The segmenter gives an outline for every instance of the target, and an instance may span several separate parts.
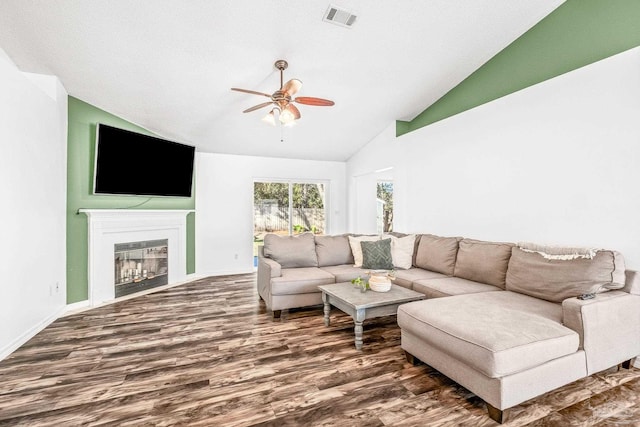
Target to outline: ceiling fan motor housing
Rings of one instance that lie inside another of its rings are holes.
[[[282,109],[284,109],[291,101],[291,97],[286,93],[283,91],[279,90],[275,92],[274,92],[271,97],[273,101],[274,102]]]

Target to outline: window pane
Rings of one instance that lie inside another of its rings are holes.
[[[292,189],[292,201],[293,213],[292,221],[294,234],[306,232],[312,232],[316,234],[324,234],[325,230],[325,184],[294,183]]]
[[[257,256],[258,246],[263,244],[264,235],[267,233],[274,233],[284,235],[289,235],[289,187],[288,183],[269,182],[254,182],[254,263]]]
[[[393,231],[393,182],[377,182],[377,198],[378,202],[377,217],[377,229],[378,233]]]

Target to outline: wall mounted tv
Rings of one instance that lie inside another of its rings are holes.
[[[191,197],[193,177],[195,147],[98,123],[97,129],[94,177],[94,194],[154,196],[183,197]]]

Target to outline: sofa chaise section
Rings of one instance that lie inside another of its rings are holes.
[[[459,295],[425,300],[401,306],[398,311],[398,323],[401,329],[401,345],[410,360],[422,360],[476,394],[486,402],[490,416],[499,422],[504,421],[505,410],[524,401],[594,373],[630,360],[640,353],[640,296],[625,291],[640,293],[637,284],[625,283],[624,261],[621,255],[612,251],[599,251],[592,257],[556,257],[514,246],[506,270],[504,291]],[[582,300],[575,297],[593,292],[596,298]]]

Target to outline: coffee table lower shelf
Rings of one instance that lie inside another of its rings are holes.
[[[324,303],[324,324],[329,327],[331,306],[336,307],[354,319],[355,346],[357,350],[361,350],[363,343],[363,322],[367,319],[391,315],[396,315],[398,306],[404,303],[424,299],[426,295],[393,284],[388,292],[377,292],[370,290],[363,293],[349,282],[343,282],[334,284],[318,286]]]

